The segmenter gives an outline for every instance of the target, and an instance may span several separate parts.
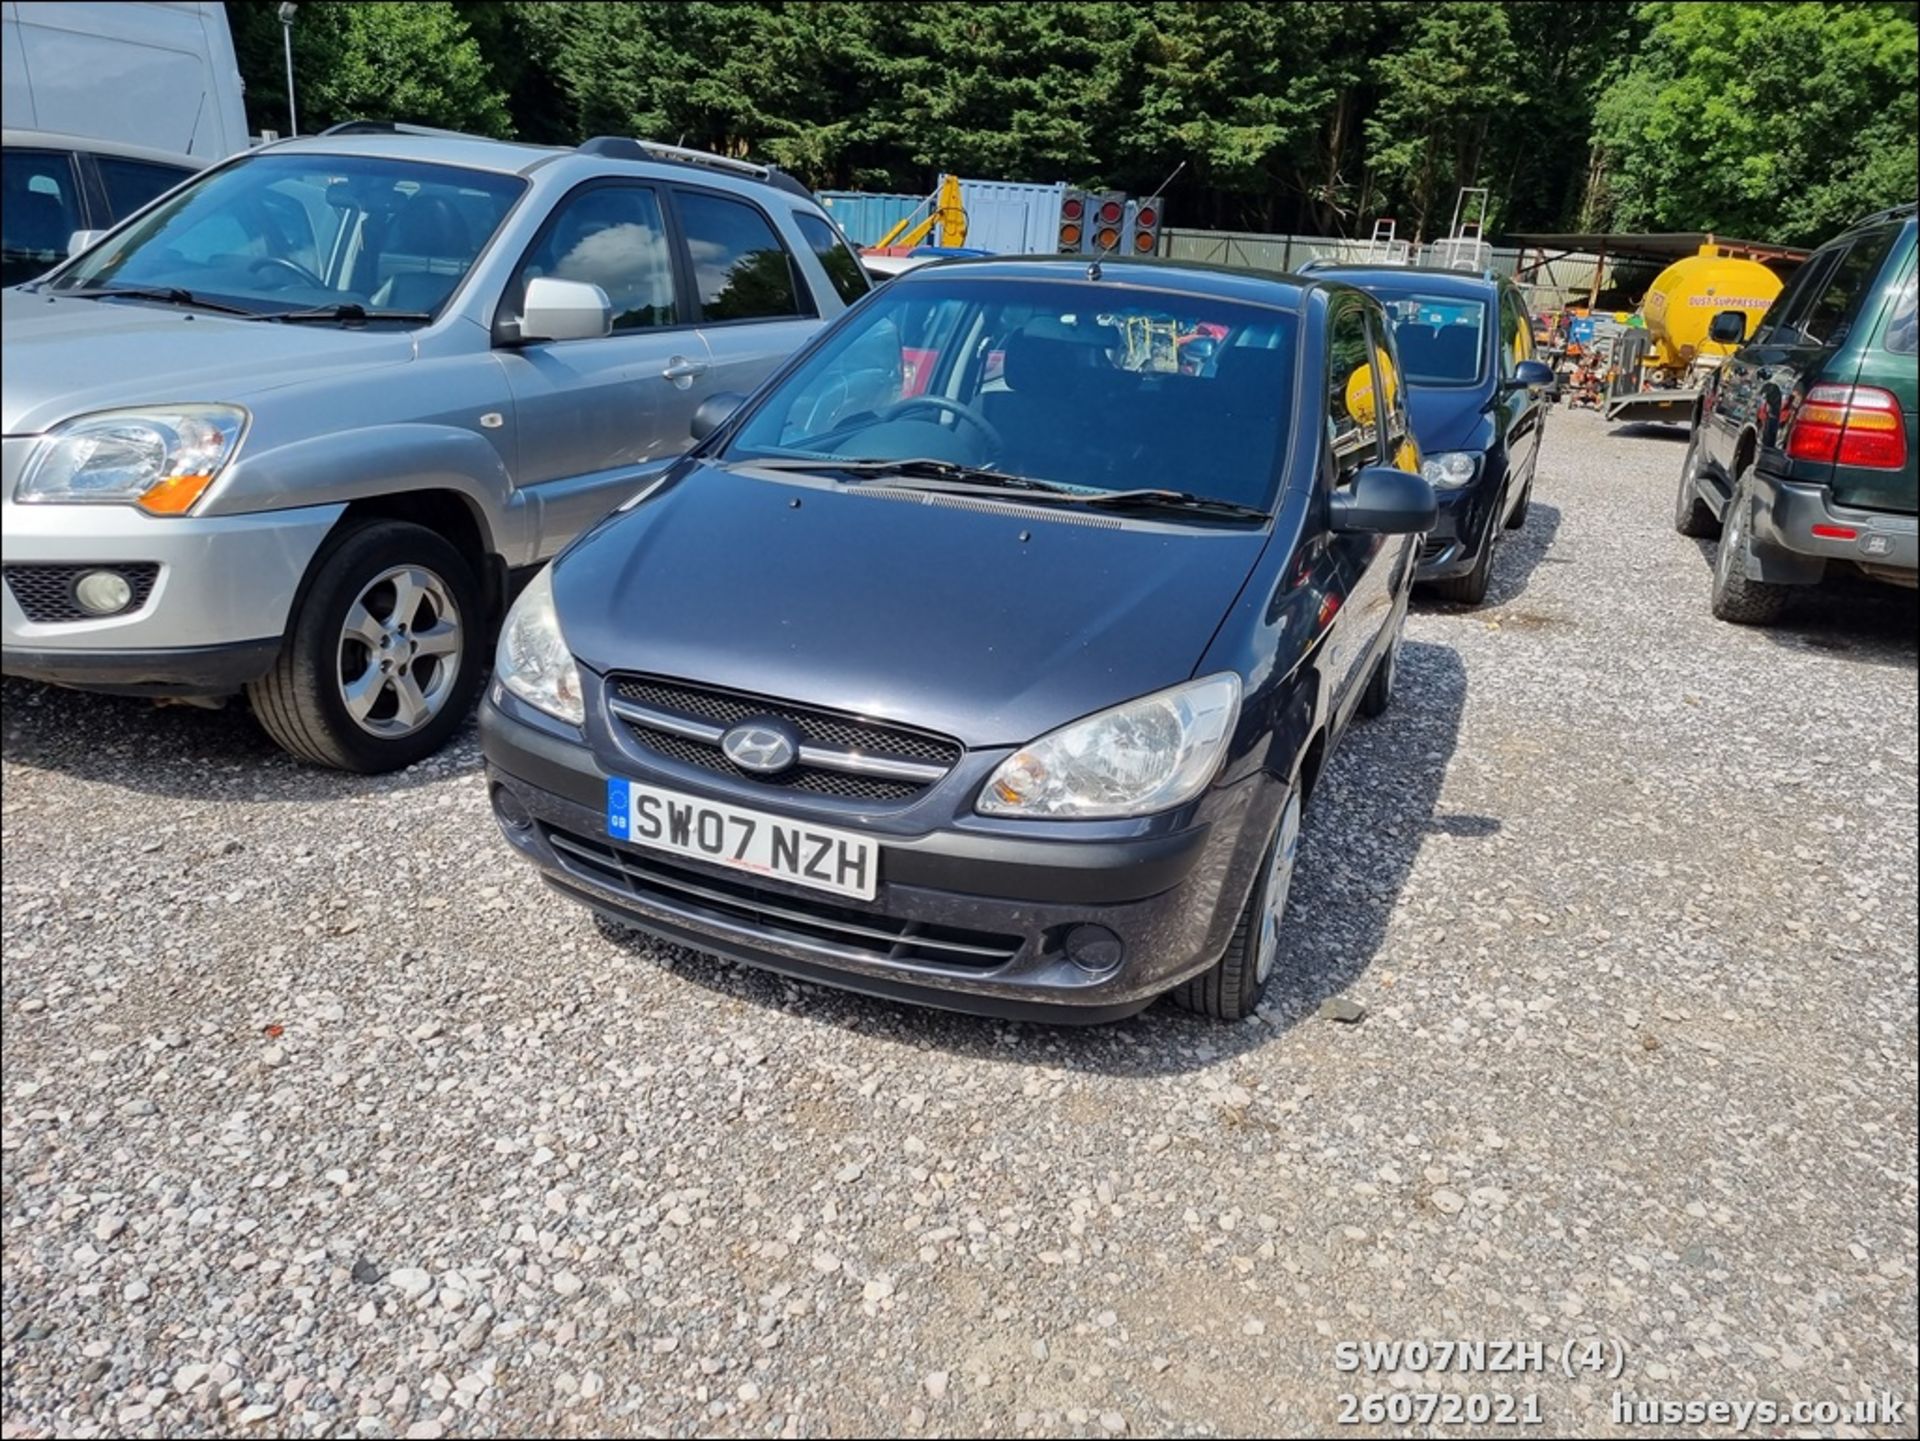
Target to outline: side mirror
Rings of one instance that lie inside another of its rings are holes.
[[[1418,474],[1386,466],[1370,466],[1361,471],[1350,486],[1336,492],[1330,499],[1332,529],[1337,532],[1387,535],[1420,534],[1430,530],[1437,520],[1437,499],[1432,485]]]
[[[537,277],[528,282],[519,325],[519,340],[523,343],[599,338],[611,333],[613,319],[610,301],[604,291],[594,284],[549,277]]]
[[[68,240],[66,253],[68,258],[77,256],[89,249],[108,232],[98,229],[81,229],[72,232]]]
[[[1712,318],[1709,327],[1709,340],[1724,345],[1736,345],[1745,340],[1747,331],[1747,318],[1744,312],[1735,310],[1718,311]]]
[[[698,441],[704,440],[727,421],[738,409],[747,397],[738,392],[726,391],[710,395],[697,407],[691,419],[690,430],[693,439]]]
[[[1554,382],[1554,373],[1551,367],[1545,363],[1534,359],[1524,359],[1516,363],[1512,383],[1515,388],[1524,388],[1530,391],[1537,391],[1551,387]]]

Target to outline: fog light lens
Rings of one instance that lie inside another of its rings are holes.
[[[95,570],[84,573],[75,583],[74,596],[79,607],[91,615],[106,616],[123,611],[132,601],[132,588],[124,576],[110,570]]]
[[[1065,938],[1065,950],[1070,960],[1089,974],[1100,975],[1110,972],[1118,967],[1123,956],[1123,944],[1117,935],[1105,927],[1091,924],[1082,924],[1074,927]]]
[[[503,825],[514,830],[523,830],[531,824],[532,816],[520,799],[504,786],[496,784],[492,789],[492,801],[497,816]]]

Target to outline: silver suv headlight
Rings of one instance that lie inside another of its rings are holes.
[[[193,404],[103,412],[68,420],[43,436],[27,461],[13,498],[20,503],[131,503],[154,515],[185,515],[231,460],[241,442],[249,414],[238,406]]]
[[[1422,462],[1422,475],[1436,490],[1449,490],[1463,488],[1474,480],[1478,473],[1481,457],[1478,452],[1438,452],[1425,456]]]
[[[579,670],[570,653],[557,620],[549,564],[529,583],[510,609],[500,632],[494,669],[498,680],[511,692],[539,710],[576,726],[584,722],[584,699]]]
[[[1136,816],[1171,809],[1197,796],[1213,779],[1232,735],[1241,697],[1239,676],[1223,673],[1181,684],[1084,718],[1031,743],[1006,759],[986,782],[975,808],[986,815],[1069,819]]]

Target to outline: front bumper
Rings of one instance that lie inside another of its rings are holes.
[[[1482,471],[1469,486],[1453,490],[1435,490],[1438,503],[1435,526],[1425,536],[1415,577],[1418,582],[1455,578],[1471,571],[1487,538],[1497,500],[1498,484],[1487,476],[1487,464],[1483,458]]]
[[[881,997],[1015,1019],[1096,1023],[1127,1017],[1216,961],[1226,946],[1277,816],[1281,788],[1261,774],[1213,788],[1182,827],[1165,833],[1078,840],[1029,838],[1000,831],[933,828],[911,834],[874,833],[881,844],[879,891],[870,904],[608,840],[605,820],[606,772],[585,743],[508,713],[517,703],[493,687],[481,710],[481,733],[495,809],[504,837],[561,893],[651,934],[742,962]],[[1104,926],[1120,938],[1124,955],[1115,970],[1093,975],[1067,958],[1064,935],[1080,923]],[[907,932],[963,938],[983,953],[973,962],[931,959],[905,941],[890,945],[872,936],[905,926]],[[697,795],[704,787],[686,774],[628,766],[622,771]],[[768,800],[762,809],[845,826],[846,818]]]
[[[1765,571],[1768,549],[1817,562],[1835,560],[1851,562],[1877,577],[1912,586],[1920,575],[1920,519],[1916,515],[1860,510],[1835,504],[1828,487],[1778,478],[1756,470],[1753,479],[1755,498],[1753,538]],[[1787,582],[1819,580],[1823,565],[1794,568],[1774,557],[1773,574],[1761,577]],[[1802,574],[1777,574],[1791,568],[1800,570]]]
[[[6,500],[0,558],[10,575],[0,587],[0,664],[6,672],[80,687],[123,689],[156,694],[212,693],[233,689],[269,668],[302,578],[344,508],[330,505],[220,517],[159,518],[117,505],[23,505]],[[102,618],[35,620],[22,605],[35,568],[80,564],[158,566],[151,588],[129,612]]]

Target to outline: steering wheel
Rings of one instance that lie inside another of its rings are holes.
[[[920,395],[901,400],[879,411],[877,418],[883,421],[898,419],[916,409],[928,409],[946,413],[973,426],[988,442],[996,455],[1004,448],[1004,441],[997,429],[974,408],[960,401],[942,395]]]
[[[250,273],[273,269],[282,269],[290,272],[302,282],[312,287],[323,290],[328,288],[324,280],[301,264],[288,258],[276,256],[265,256],[254,259],[247,268]]]

